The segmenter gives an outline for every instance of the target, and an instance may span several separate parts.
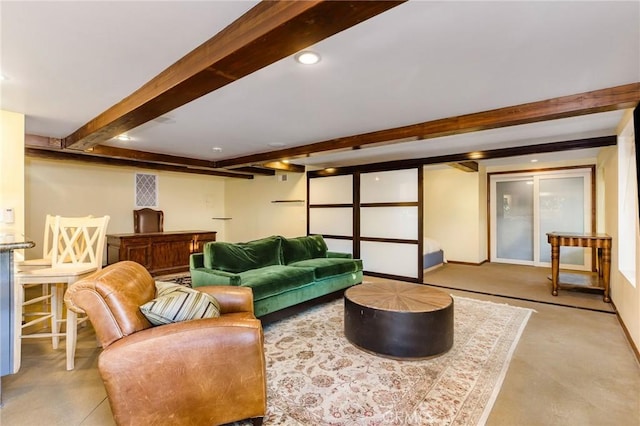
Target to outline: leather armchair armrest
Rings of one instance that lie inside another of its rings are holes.
[[[249,312],[253,314],[254,310],[253,299],[253,293],[251,287],[225,286],[202,286],[195,289],[211,295],[219,302],[221,309],[221,314],[224,314],[240,312]]]
[[[117,424],[166,424],[173,417],[189,424],[221,424],[230,420],[264,416],[266,409],[266,383],[262,328],[259,320],[251,319],[240,320],[222,317],[209,319],[189,321],[146,329],[114,343],[103,351],[99,359],[99,369],[109,396],[113,414]]]

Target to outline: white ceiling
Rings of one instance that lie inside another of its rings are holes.
[[[209,160],[219,160],[308,144],[336,138],[606,88],[640,81],[640,1],[452,2],[410,1],[312,46],[323,58],[317,66],[303,66],[288,57],[129,132],[132,142],[111,141],[106,145]],[[151,1],[17,2],[1,1],[0,6],[1,32],[0,72],[8,78],[0,84],[0,108],[26,114],[26,133],[59,138],[65,137],[120,100],[250,9],[257,2],[239,1]],[[613,134],[624,112],[618,111],[448,137],[314,156],[295,162],[317,166],[357,164],[544,143]]]

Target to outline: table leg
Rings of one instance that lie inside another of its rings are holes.
[[[559,272],[560,250],[559,245],[551,243],[551,253],[552,275],[551,273],[552,279],[552,295],[557,297],[558,293]]]
[[[603,299],[605,303],[609,303],[611,301],[609,293],[610,287],[610,275],[611,253],[611,246],[606,246],[602,248],[602,264],[601,262],[602,270],[602,280],[604,288],[604,295]]]

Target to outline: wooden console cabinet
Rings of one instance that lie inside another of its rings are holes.
[[[216,232],[208,231],[176,231],[174,232],[142,233],[112,234],[107,236],[107,263],[111,264],[124,260],[129,260],[137,262],[144,266],[153,276],[189,271],[189,257],[191,253],[201,252],[205,243],[216,240]]]

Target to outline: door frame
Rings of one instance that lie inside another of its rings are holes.
[[[495,195],[495,187],[496,177],[505,178],[514,177],[514,180],[543,176],[558,176],[577,174],[586,175],[586,180],[590,176],[590,185],[585,185],[585,222],[586,232],[595,232],[596,226],[596,165],[583,165],[577,166],[541,169],[530,169],[487,173],[487,187],[488,253],[491,262],[501,262],[505,260],[495,257],[496,249],[495,233],[496,227],[495,208],[496,204]],[[511,261],[507,263],[536,266],[541,267],[550,267],[550,262],[541,262],[539,256],[540,252],[539,223],[539,197],[534,197],[534,221],[533,225],[534,233],[534,261]],[[596,264],[596,253],[585,249],[585,257],[584,266],[561,264],[561,268],[593,271]],[[534,185],[537,194],[538,184],[538,179],[534,179]]]

